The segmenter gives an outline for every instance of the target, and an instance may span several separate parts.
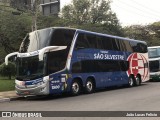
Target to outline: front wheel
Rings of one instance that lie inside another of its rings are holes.
[[[75,95],[79,95],[81,91],[81,87],[79,82],[76,80],[74,80],[71,85],[71,94],[75,96]]]

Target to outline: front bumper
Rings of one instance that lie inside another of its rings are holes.
[[[49,86],[47,84],[43,84],[43,85],[33,87],[27,88],[28,87],[24,88],[23,88],[16,86],[15,87],[17,95],[21,96],[25,96],[38,95],[48,95],[49,93]]]

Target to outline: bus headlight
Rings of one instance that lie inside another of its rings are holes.
[[[49,82],[49,76],[45,76],[44,78],[43,76],[43,81],[42,81],[38,83],[37,82],[37,86],[43,85],[43,84],[47,83],[48,80]]]
[[[45,82],[49,81],[49,76],[45,76],[44,78],[43,76],[43,81]]]

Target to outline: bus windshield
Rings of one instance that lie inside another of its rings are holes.
[[[160,57],[160,48],[149,48],[149,58],[153,58]]]
[[[25,80],[23,81],[27,80],[36,79],[41,77],[44,76],[45,72],[45,66],[44,61],[39,61],[38,56],[33,56],[31,57],[17,58],[17,79],[20,80]]]
[[[23,40],[20,47],[19,52],[22,53],[31,52],[42,49],[43,48],[47,46],[48,46],[49,42],[49,38],[51,34],[51,29],[49,28],[47,29],[45,29],[32,32],[26,35],[26,36]]]

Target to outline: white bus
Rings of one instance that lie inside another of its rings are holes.
[[[155,81],[160,81],[160,46],[151,46],[153,47],[148,47],[149,58],[149,62],[150,74],[150,80]]]

